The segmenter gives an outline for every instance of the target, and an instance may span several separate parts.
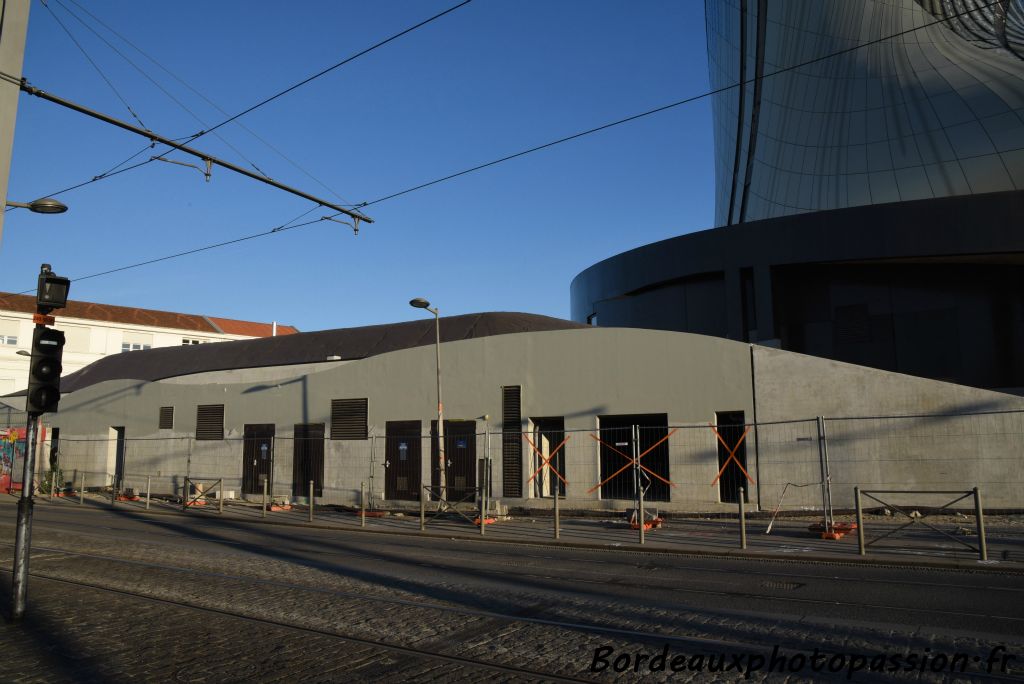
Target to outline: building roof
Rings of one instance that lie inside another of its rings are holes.
[[[206,317],[218,330],[226,334],[243,335],[251,337],[270,337],[275,335],[274,323],[261,323],[244,321],[215,317]],[[276,335],[285,335],[296,334],[300,330],[290,325],[276,324]]]
[[[69,300],[66,307],[55,312],[58,318],[74,318],[107,322],[175,329],[201,333],[246,335],[256,337],[271,337],[273,324],[251,322],[220,318],[213,318],[197,315]],[[31,314],[36,313],[36,297],[27,295],[0,292],[0,310]],[[278,335],[299,332],[294,327],[278,325]]]
[[[150,381],[205,372],[323,362],[339,356],[341,360],[356,360],[394,351],[435,344],[434,320],[424,319],[409,322],[300,333],[268,338],[221,342],[213,344],[160,348],[110,355],[62,379],[62,392],[72,392],[104,381],[122,379]],[[448,342],[513,333],[585,328],[589,326],[575,322],[533,314],[500,312],[471,314],[442,318],[440,322],[441,342]]]

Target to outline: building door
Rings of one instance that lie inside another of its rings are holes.
[[[113,485],[116,491],[122,490],[125,471],[125,452],[126,448],[125,439],[125,427],[120,426],[110,428],[115,440],[114,451]]]
[[[385,452],[385,500],[405,500],[418,501],[420,497],[422,425],[420,421],[386,421]]]
[[[309,482],[314,481],[314,496],[323,496],[324,456],[324,441],[325,427],[323,423],[317,424],[295,424],[294,429],[293,466],[293,496],[309,497]]]
[[[446,499],[451,502],[457,501],[470,494],[476,487],[476,446],[475,421],[451,421],[445,420],[445,451],[447,470],[447,484],[448,490]],[[436,435],[437,421],[431,423],[432,485],[438,487],[438,447]]]
[[[565,438],[563,417],[551,417],[547,418],[532,418],[533,428],[532,440],[535,450],[531,449],[534,457],[531,472],[538,471],[534,481],[534,497],[553,497],[556,485],[560,496],[565,496],[565,484],[547,467],[541,467],[546,462],[556,470],[563,478],[568,479],[564,467],[566,445],[561,445]],[[552,458],[551,451],[559,449]]]
[[[745,502],[749,502],[749,486],[742,470],[747,470],[746,447],[746,439],[736,447],[745,430],[745,420],[743,411],[731,411],[727,412],[716,412],[716,428],[723,441],[729,445],[729,449],[718,440],[718,467],[719,471],[728,462],[718,482],[720,502],[739,503],[739,487],[746,487]],[[730,449],[735,449],[735,458],[730,461],[729,454]],[[737,460],[743,469],[737,465]]]
[[[606,499],[619,499],[632,500],[635,496],[633,457],[644,454],[639,463],[664,479],[669,481],[669,449],[667,440],[663,441],[667,433],[667,414],[604,415],[599,417],[601,438],[600,455],[601,481],[609,480],[601,489],[601,498]],[[641,470],[641,482],[646,491],[644,496],[646,501],[669,501],[668,484]],[[633,426],[637,427],[638,438],[635,454]]]
[[[275,430],[275,424],[245,424],[243,430],[243,461],[242,465],[243,477],[243,494],[263,494],[263,481],[267,480],[267,492],[272,492],[273,453]]]

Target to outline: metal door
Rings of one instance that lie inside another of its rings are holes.
[[[385,450],[385,500],[409,500],[418,501],[420,497],[421,475],[421,457],[422,427],[420,421],[388,421],[386,425]]]
[[[718,482],[720,502],[739,503],[739,490],[741,486],[746,488],[745,497],[745,502],[749,502],[749,491],[750,487],[743,472],[747,469],[746,448],[746,439],[740,442],[745,430],[744,411],[730,411],[728,412],[716,412],[717,432],[729,447],[728,449],[718,440],[718,468],[720,469],[728,462]],[[729,450],[734,450],[735,459],[729,460]]]
[[[601,430],[600,465],[602,483],[622,468],[619,473],[601,488],[602,499],[621,499],[632,500],[635,496],[633,457],[644,454],[639,463],[664,479],[669,480],[669,454],[668,441],[662,441],[667,434],[667,414],[642,414],[634,415],[599,416]],[[641,470],[641,481],[646,488],[645,501],[669,501],[668,484]],[[638,427],[638,440],[634,451],[633,425]]]
[[[243,494],[261,494],[263,490],[263,480],[267,479],[267,492],[272,492],[273,452],[275,429],[275,424],[245,424],[243,434]]]
[[[451,502],[458,501],[472,492],[476,486],[476,444],[475,421],[451,421],[445,420],[445,441],[446,475],[448,491],[446,498]],[[435,488],[438,484],[437,420],[431,424],[432,438],[431,442],[432,462],[432,483]]]
[[[323,423],[317,424],[295,424],[294,429],[293,468],[293,496],[309,497],[309,482],[314,481],[314,496],[319,497],[323,495],[324,457],[324,441],[325,427]]]

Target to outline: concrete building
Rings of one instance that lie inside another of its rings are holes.
[[[299,332],[292,326],[253,322],[69,300],[67,307],[53,312],[57,319],[55,327],[65,332],[66,341],[62,365],[66,376],[103,357],[124,352],[171,346],[194,345],[215,342],[292,334]],[[24,389],[27,385],[29,359],[16,352],[30,350],[34,325],[32,317],[36,310],[35,297],[0,292],[0,396]]]
[[[605,260],[578,274],[571,286],[572,318],[580,322],[692,332],[771,345],[798,352],[925,377],[1020,393],[1024,384],[1024,238],[1020,230],[1024,199],[1024,5],[1020,1],[942,3],[923,0],[706,0],[706,14],[710,73],[714,116],[717,227],[637,248]]]
[[[635,493],[631,456],[640,453],[647,500],[662,510],[733,510],[742,485],[748,502],[769,509],[778,504],[787,485],[821,482],[823,427],[828,433],[830,477],[836,506],[851,506],[853,485],[878,489],[982,487],[989,507],[1022,508],[1024,398],[901,375],[714,337],[664,331],[599,328],[533,315],[491,313],[441,319],[448,498],[472,500],[483,479],[481,461],[491,461],[490,495],[513,507],[546,508],[557,485],[568,508],[623,510]],[[365,482],[378,505],[417,508],[423,485],[437,485],[436,394],[432,320],[182,348],[157,349],[105,358],[67,378],[59,413],[43,418],[56,431],[64,480],[144,489],[148,477],[155,492],[180,494],[186,476],[209,485],[220,479],[231,496],[260,499],[264,477],[272,494],[304,502],[312,480],[317,503],[354,505]],[[821,508],[820,486],[789,492],[786,507]],[[548,458],[559,472],[537,472]]]

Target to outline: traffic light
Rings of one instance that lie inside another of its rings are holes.
[[[53,274],[49,264],[42,264],[38,278],[37,295],[37,312],[41,314],[49,314],[52,310],[66,307],[70,284],[70,279]]]
[[[61,361],[65,338],[65,333],[59,330],[42,326],[36,326],[33,336],[26,412],[37,415],[56,411],[60,398]]]

